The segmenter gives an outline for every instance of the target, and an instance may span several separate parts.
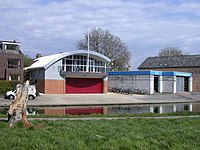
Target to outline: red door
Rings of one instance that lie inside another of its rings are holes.
[[[66,93],[71,94],[69,93],[74,94],[79,94],[83,93],[81,94],[87,93],[85,94],[90,93],[103,93],[103,88],[102,79],[88,78],[67,78],[66,81]]]

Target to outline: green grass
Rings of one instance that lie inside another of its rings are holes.
[[[169,119],[138,119],[112,120],[106,120],[74,121],[32,121],[32,126],[27,129],[23,129],[21,123],[17,124],[14,128],[6,128],[6,122],[0,122],[0,133],[1,137],[0,144],[0,149],[3,150],[10,150],[8,149],[17,150],[31,150],[40,149],[77,150],[121,150],[144,149],[163,149],[161,150],[170,149],[178,150],[187,149],[192,149],[190,150],[200,149],[200,118],[191,118]]]

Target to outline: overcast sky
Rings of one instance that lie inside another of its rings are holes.
[[[0,26],[0,40],[17,40],[21,42],[21,48],[24,53],[32,57],[35,57],[36,53],[41,53],[43,56],[58,53],[61,51],[70,51],[75,49],[75,44],[79,39],[83,38],[83,34],[89,29],[98,27],[109,31],[116,36],[118,36],[128,47],[132,54],[132,69],[135,70],[142,61],[147,57],[157,55],[159,50],[169,46],[177,47],[186,53],[193,54],[200,54],[200,0],[0,0],[0,17],[1,21]]]

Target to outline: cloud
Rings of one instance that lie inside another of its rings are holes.
[[[32,56],[39,52],[45,55],[56,53],[60,51],[71,50],[75,48],[74,44],[79,39],[83,37],[83,33],[87,32],[87,28],[92,28],[99,27],[108,30],[113,34],[120,37],[126,44],[132,52],[133,57],[132,61],[133,69],[136,69],[139,64],[148,56],[156,55],[160,49],[170,46],[178,47],[184,51],[190,53],[200,53],[199,49],[200,37],[199,25],[200,25],[200,1],[172,0],[163,1],[157,0],[150,1],[146,0],[138,0],[134,1],[130,0],[72,0],[47,0],[43,1],[37,0],[8,0],[6,1],[0,0],[0,16],[2,20],[0,26],[0,39],[5,40],[11,40],[18,39],[22,44],[23,51]]]

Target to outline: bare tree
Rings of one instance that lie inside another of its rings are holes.
[[[98,28],[96,29],[92,29],[89,34],[89,42],[90,50],[95,51],[104,55],[111,59],[112,66],[111,67],[112,70],[128,70],[130,67],[131,54],[127,46],[123,43],[119,37],[112,35],[109,31]],[[88,33],[84,33],[84,38],[80,40],[76,43],[76,47],[79,49],[87,50],[88,48]]]
[[[159,51],[158,56],[162,57],[167,56],[179,56],[184,55],[182,51],[177,48],[173,47],[167,47]]]

